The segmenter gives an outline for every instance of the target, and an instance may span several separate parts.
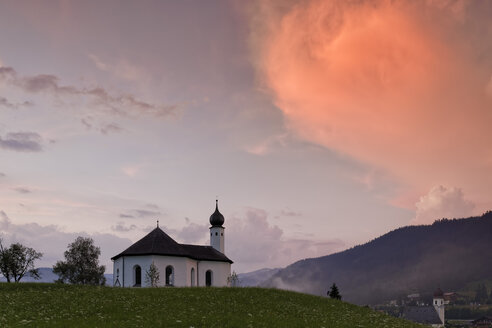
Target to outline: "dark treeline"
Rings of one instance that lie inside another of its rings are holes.
[[[492,307],[480,307],[458,306],[447,306],[446,309],[446,318],[451,319],[459,319],[466,320],[479,318],[484,316],[488,316],[492,317]]]
[[[492,211],[481,216],[464,219],[443,219],[426,226],[409,226],[397,229],[367,243],[336,254],[299,261],[281,270],[262,285],[291,289],[320,295],[324,295],[332,282],[336,282],[346,301],[358,304],[377,304],[393,299],[401,299],[413,292],[418,292],[426,299],[431,299],[433,291],[439,286],[445,291],[456,291],[462,288],[469,282],[492,278],[492,258],[489,253],[492,248]]]

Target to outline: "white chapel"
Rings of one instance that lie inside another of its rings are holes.
[[[210,246],[204,246],[184,244],[179,244],[163,231],[158,226],[144,237],[119,254],[113,257],[113,286],[122,287],[148,287],[145,276],[152,263],[157,267],[160,277],[158,285],[163,286],[191,287],[198,286],[227,286],[227,281],[230,274],[232,261],[225,255],[224,230],[224,216],[219,212],[217,200],[215,212],[210,217]]]

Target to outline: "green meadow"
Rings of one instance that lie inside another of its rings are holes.
[[[345,327],[349,328],[366,327],[396,327],[409,328],[422,326],[382,314],[366,308],[326,298],[281,290],[254,288],[152,288],[138,289],[64,285],[58,284],[27,283],[15,284],[0,283],[0,327],[327,327]]]

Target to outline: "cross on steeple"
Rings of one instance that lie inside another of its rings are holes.
[[[157,220],[157,229],[159,226],[159,220]]]

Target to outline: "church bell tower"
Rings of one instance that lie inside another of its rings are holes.
[[[224,230],[223,223],[224,225],[224,216],[219,212],[218,205],[218,200],[216,200],[216,208],[214,213],[210,217],[210,225],[211,223],[210,232],[210,246],[211,246],[220,252],[224,254],[225,253]]]
[[[445,323],[445,310],[444,295],[441,289],[437,288],[438,289],[434,292],[433,299],[433,305],[435,309],[439,316],[439,317],[443,324]]]

